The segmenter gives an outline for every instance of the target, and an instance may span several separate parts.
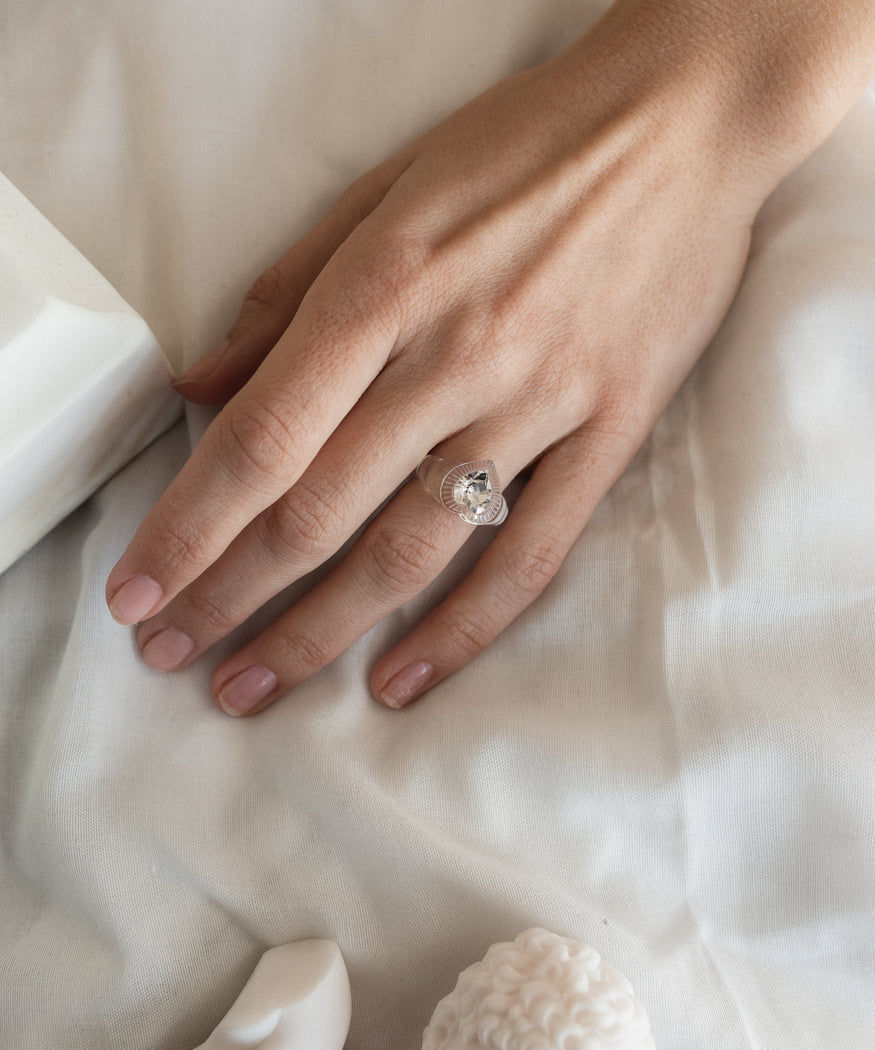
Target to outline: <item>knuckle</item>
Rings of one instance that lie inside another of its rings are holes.
[[[387,300],[397,303],[409,302],[416,299],[426,271],[428,253],[426,247],[414,235],[393,230],[372,239],[370,244],[368,265],[363,277],[363,284],[379,302]]]
[[[638,399],[633,396],[626,398],[615,394],[608,400],[603,399],[595,412],[583,425],[592,458],[609,460],[621,449],[643,437],[642,427],[643,423],[642,407]]]
[[[381,589],[390,593],[404,595],[418,592],[430,581],[434,568],[440,557],[440,552],[428,539],[400,529],[383,527],[375,530],[365,539],[363,553],[370,577],[375,580]]]
[[[206,626],[210,631],[225,634],[231,631],[238,623],[234,616],[206,591],[193,586],[185,599],[186,611],[193,614],[197,621]]]
[[[522,324],[530,320],[540,322],[543,311],[540,301],[541,292],[536,282],[524,272],[507,280],[496,293],[490,307],[489,327],[495,338],[506,338],[518,332]]]
[[[472,327],[466,327],[453,333],[444,345],[441,365],[452,373],[466,376],[469,382],[483,372],[485,360],[484,347],[486,340],[483,332]]]
[[[614,376],[613,380],[601,393],[596,402],[593,422],[607,433],[614,431],[620,436],[636,424],[641,415],[645,398],[643,378],[633,374],[620,374]]]
[[[294,628],[287,627],[283,630],[280,639],[280,646],[288,658],[296,667],[303,668],[305,672],[315,672],[330,663],[337,655],[332,645],[326,640],[303,630],[299,626]]]
[[[338,251],[333,280],[315,281],[311,288],[308,314],[309,340],[313,346],[331,349],[359,333],[393,341],[404,320],[418,311],[424,301],[423,290],[426,284],[423,259],[425,254],[413,237],[386,230],[369,230],[367,236],[353,234]]]
[[[314,285],[305,323],[307,356],[312,359],[317,357],[324,365],[328,376],[348,361],[350,354],[372,353],[375,342],[393,343],[397,332],[397,304],[383,290],[379,280],[369,269],[371,263],[366,259],[358,261],[347,258],[344,263],[341,276],[320,285],[318,280]]]
[[[373,170],[369,170],[353,179],[342,191],[336,201],[335,209],[357,222],[365,218],[375,205],[374,199],[376,183]]]
[[[554,548],[548,545],[519,544],[506,551],[500,564],[504,575],[516,592],[534,597],[541,593],[558,572],[563,560],[562,554]]]
[[[163,558],[174,566],[199,573],[207,562],[211,561],[211,552],[204,536],[194,527],[186,527],[182,522],[164,518],[157,523],[151,537],[153,548],[160,551]]]
[[[440,365],[451,374],[460,374],[466,376],[469,382],[485,385],[494,394],[514,390],[520,382],[521,362],[525,356],[508,354],[505,348],[514,344],[515,340],[492,315],[482,314],[478,311],[468,310],[452,324],[440,354]]]
[[[285,476],[294,457],[295,439],[290,425],[284,417],[284,411],[277,406],[272,406],[264,402],[255,402],[228,412],[220,432],[220,439],[225,462],[238,479],[248,484],[262,475],[277,481]]]
[[[486,621],[478,615],[475,609],[457,608],[446,613],[441,626],[443,636],[453,651],[465,657],[476,654],[485,649],[492,639],[492,633]]]
[[[276,307],[282,299],[284,283],[279,266],[275,264],[269,267],[258,276],[245,294],[244,303],[254,303],[271,308]]]
[[[307,555],[322,554],[332,549],[343,527],[343,516],[337,501],[336,493],[327,494],[310,482],[300,481],[265,512],[264,526],[271,548]]]

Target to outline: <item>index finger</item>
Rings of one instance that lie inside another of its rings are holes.
[[[398,328],[385,306],[364,306],[364,293],[347,306],[318,291],[314,285],[286,332],[250,380],[212,422],[185,465],[149,513],[107,579],[106,596],[111,613],[119,623],[134,624],[158,612],[222,554],[244,527],[295,483],[339,423],[382,368],[394,344]]]

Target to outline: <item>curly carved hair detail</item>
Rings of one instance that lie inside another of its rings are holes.
[[[536,927],[520,934],[514,941],[492,944],[483,959],[461,972],[454,990],[439,1003],[423,1036],[423,1050],[655,1050],[648,1019],[625,976],[602,960],[593,947]]]

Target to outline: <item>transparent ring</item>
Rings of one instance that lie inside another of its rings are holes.
[[[495,464],[490,460],[471,461],[457,464],[433,455],[427,455],[416,469],[416,476],[425,489],[435,500],[467,522],[476,525],[500,525],[508,515],[507,503],[503,495]]]

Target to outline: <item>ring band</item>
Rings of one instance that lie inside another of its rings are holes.
[[[500,525],[508,515],[508,507],[502,492],[495,464],[490,460],[469,461],[457,464],[433,455],[427,455],[416,468],[416,476],[425,489],[435,500],[470,524],[479,525],[485,524]]]

